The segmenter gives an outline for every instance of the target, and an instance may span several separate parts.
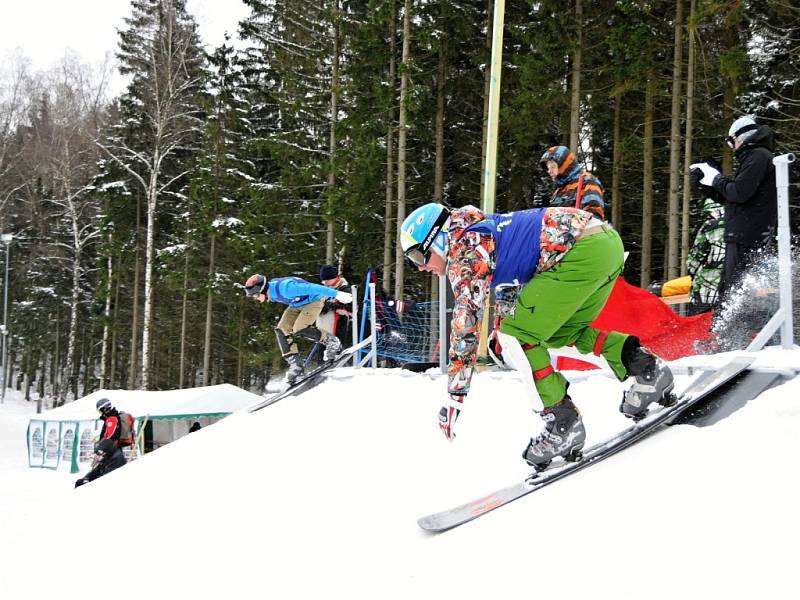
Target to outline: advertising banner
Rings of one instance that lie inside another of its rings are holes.
[[[60,422],[45,422],[44,431],[44,458],[42,466],[46,468],[56,469],[58,465],[60,456]]]
[[[34,467],[39,467],[43,466],[44,458],[44,423],[40,421],[30,421],[28,429],[28,446],[29,466]]]

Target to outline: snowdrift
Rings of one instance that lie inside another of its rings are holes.
[[[340,369],[316,389],[253,414],[238,412],[75,491],[67,474],[24,470],[57,483],[40,497],[14,503],[14,476],[1,472],[6,508],[0,517],[0,598],[77,597],[102,591],[109,570],[121,566],[136,584],[115,587],[116,598],[190,596],[194,598],[465,598],[556,595],[560,598],[658,598],[691,597],[746,598],[784,595],[796,587],[791,574],[800,554],[794,541],[800,532],[795,515],[800,496],[793,466],[800,446],[800,381],[796,379],[766,393],[714,427],[675,426],[586,471],[444,535],[430,536],[416,527],[417,517],[470,499],[517,480],[529,471],[519,457],[529,437],[540,428],[515,373],[483,373],[476,377],[453,443],[445,442],[435,419],[445,389],[439,374]],[[617,411],[622,386],[598,374],[575,383],[569,390],[583,413],[591,442],[628,423]],[[797,353],[777,353],[764,359],[774,365],[777,356],[800,365]]]

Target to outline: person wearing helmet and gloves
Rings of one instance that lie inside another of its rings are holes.
[[[75,488],[94,480],[126,464],[126,459],[121,449],[110,439],[103,439],[96,446],[92,470],[75,482]]]
[[[731,177],[723,176],[716,167],[708,162],[695,163],[690,166],[693,178],[697,181],[703,194],[724,206],[725,240],[725,256],[719,291],[720,301],[724,303],[727,297],[738,293],[738,281],[753,259],[753,255],[761,248],[773,246],[777,229],[777,189],[773,162],[774,132],[766,125],[758,126],[752,117],[742,116],[732,123],[725,141],[733,151],[738,164],[735,175]]]
[[[352,304],[352,295],[348,292],[337,290],[331,287],[308,282],[298,277],[285,277],[268,280],[262,275],[256,274],[248,278],[245,284],[246,294],[262,303],[266,300],[288,305],[284,311],[275,329],[278,345],[283,357],[289,365],[286,375],[285,383],[291,387],[303,373],[303,365],[298,356],[298,348],[294,338],[299,337],[322,343],[325,348],[323,359],[327,362],[333,360],[341,349],[341,342],[332,332],[319,330],[314,326],[327,298],[332,298],[344,304]]]
[[[548,349],[574,344],[580,352],[602,355],[620,380],[635,376],[633,386],[625,393],[620,410],[630,418],[643,418],[651,403],[672,404],[673,376],[660,359],[641,347],[636,337],[589,327],[603,307],[623,267],[623,245],[615,229],[582,209],[561,207],[539,208],[501,214],[486,214],[472,205],[453,210],[432,202],[413,211],[401,225],[401,251],[421,270],[448,277],[455,295],[448,359],[448,402],[439,410],[439,427],[449,441],[455,438],[454,427],[468,393],[475,364],[484,305],[491,288],[502,290],[506,305],[500,331],[504,353],[524,352],[525,368],[531,369],[540,404],[534,397],[535,408],[544,422],[544,429],[524,448],[523,459],[538,469],[546,468],[556,456],[571,460],[579,458],[586,434],[580,414],[567,393],[568,381],[551,366]],[[508,291],[516,286],[520,288],[513,301]]]

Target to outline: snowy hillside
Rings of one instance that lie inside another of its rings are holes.
[[[455,530],[434,537],[416,526],[417,517],[466,501],[518,480],[531,470],[519,458],[528,438],[540,429],[515,373],[478,374],[453,443],[446,443],[435,421],[445,391],[441,375],[366,369],[353,376],[351,370],[337,370],[323,386],[253,414],[237,414],[163,448],[87,486],[72,490],[75,475],[26,468],[25,428],[33,407],[12,394],[0,409],[0,596],[4,600],[105,597],[113,586],[113,598],[452,598],[748,598],[793,597],[799,592],[794,570],[800,559],[800,487],[796,467],[800,451],[800,377],[768,392],[714,427],[675,426],[598,465]],[[622,385],[602,375],[581,379],[569,389],[583,413],[591,443],[629,423],[617,412]],[[800,366],[800,351],[760,352],[756,366]],[[122,572],[131,575],[127,586],[118,579]]]

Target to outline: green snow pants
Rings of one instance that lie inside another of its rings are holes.
[[[627,374],[621,360],[622,348],[627,335],[616,332],[604,332],[588,326],[602,310],[623,267],[624,257],[623,245],[618,234],[611,226],[603,225],[603,230],[580,238],[555,267],[538,273],[520,290],[513,315],[502,320],[500,331],[516,338],[520,341],[533,372],[536,388],[545,407],[553,406],[565,398],[568,382],[564,376],[552,368],[548,348],[558,348],[573,344],[583,354],[595,353],[605,358],[618,378],[623,381]]]

